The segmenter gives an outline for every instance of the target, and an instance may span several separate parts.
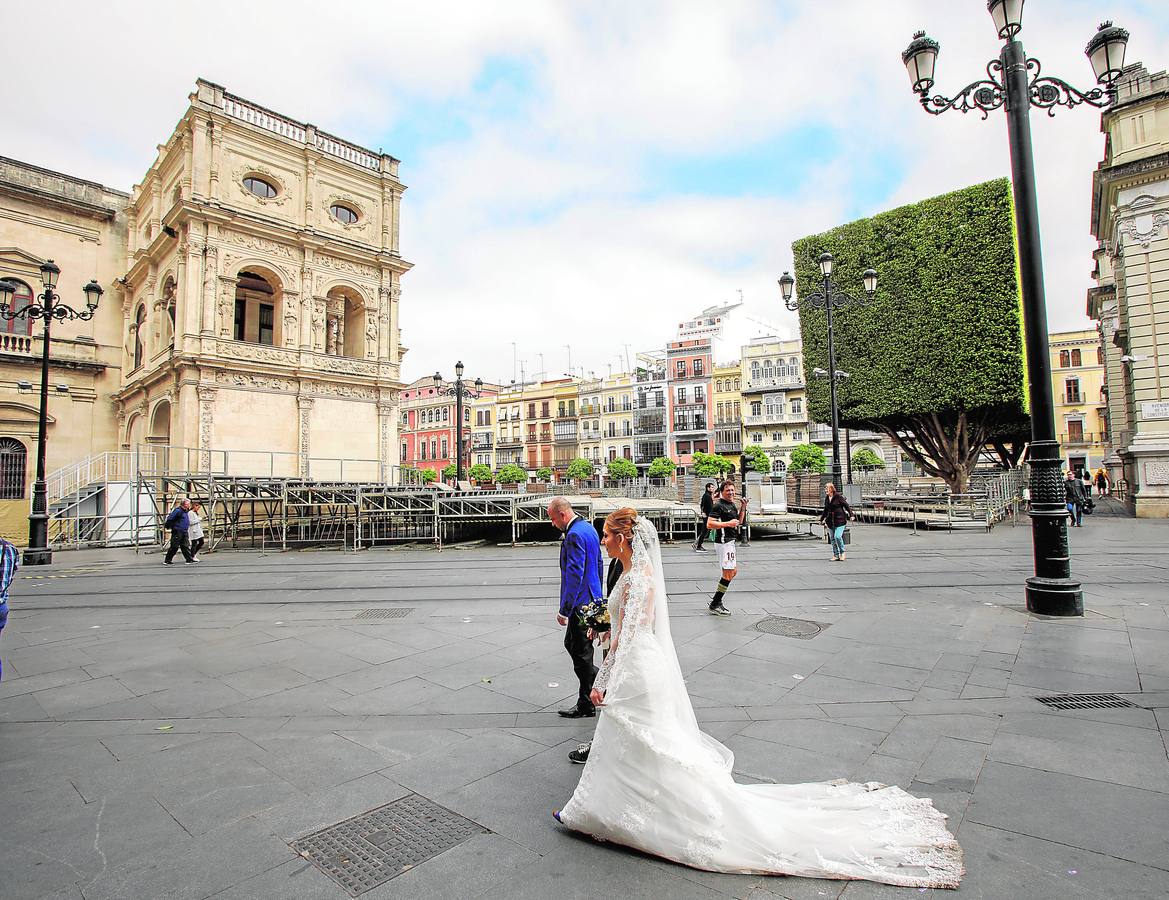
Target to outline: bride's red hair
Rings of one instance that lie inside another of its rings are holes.
[[[605,527],[613,533],[622,535],[627,542],[632,542],[634,528],[637,522],[638,513],[633,507],[622,507],[609,514],[605,521]]]

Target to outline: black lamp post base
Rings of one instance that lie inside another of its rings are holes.
[[[1083,593],[1079,582],[1071,579],[1049,578],[1034,576],[1027,579],[1025,593],[1027,610],[1032,613],[1050,616],[1084,616]]]
[[[22,558],[22,566],[39,566],[52,564],[53,550],[46,548],[29,548],[24,551]]]

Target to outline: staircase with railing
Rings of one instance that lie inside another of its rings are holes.
[[[46,477],[50,545],[59,548],[133,543],[142,502],[138,474],[145,468],[153,468],[156,464],[154,451],[138,449],[130,451],[107,451],[93,455],[49,473]]]

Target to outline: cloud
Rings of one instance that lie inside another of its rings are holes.
[[[737,335],[795,326],[779,302],[774,279],[791,265],[791,240],[848,220],[1010,172],[1004,117],[926,116],[910,93],[899,53],[920,26],[942,43],[938,90],[952,93],[979,77],[998,45],[981,4],[937,4],[924,0],[708,3],[685,0],[630,3],[414,3],[206,2],[197,8],[123,1],[98,7],[46,0],[5,10],[10,33],[53,35],[54,66],[44,66],[37,41],[11,42],[7,71],[24,79],[2,99],[6,154],[127,189],[140,177],[180,116],[197,75],[262,104],[404,159],[403,254],[417,264],[403,286],[407,377],[446,368],[460,355],[477,375],[511,378],[513,340],[534,371],[540,351],[549,375],[567,368],[567,343],[575,366],[603,373],[624,349],[662,347],[679,320],[744,293],[745,306],[732,315]],[[1086,107],[1033,118],[1050,324],[1054,330],[1081,326],[1094,242],[1089,233],[1090,177],[1103,152],[1098,113]],[[1081,51],[1101,16],[1096,1],[1028,4],[1023,39],[1049,72],[1087,88],[1092,76]],[[1169,24],[1142,0],[1115,0],[1110,14],[1133,33],[1129,57],[1160,70]]]

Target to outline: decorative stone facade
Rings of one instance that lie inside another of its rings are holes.
[[[124,311],[130,329],[124,382],[116,400],[126,420],[118,439],[123,447],[149,439],[199,451],[232,450],[238,465],[252,452],[257,471],[265,469],[258,456],[270,453],[269,471],[330,478],[334,460],[363,461],[362,478],[377,478],[397,463],[395,406],[400,388],[401,347],[399,325],[400,278],[412,267],[397,252],[401,192],[397,159],[372,153],[263,108],[200,79],[182,118],[130,201]],[[137,410],[155,410],[165,401],[172,405],[146,419]],[[144,341],[134,325],[149,322]]]
[[[197,465],[241,475],[272,474],[354,479],[389,478],[398,462],[397,409],[403,353],[399,325],[401,278],[412,267],[399,254],[400,203],[405,187],[398,179],[398,162],[276,114],[200,79],[180,122],[132,194],[0,157],[0,277],[16,279],[38,294],[40,262],[53,258],[62,270],[57,292],[70,305],[83,306],[82,286],[93,277],[106,291],[92,321],[54,323],[52,335],[47,469],[51,472],[99,453],[148,444],[170,445],[170,467]],[[41,324],[0,328],[0,449],[24,451],[25,495],[0,501],[0,535],[24,541],[35,458]]]
[[[1128,66],[1119,82],[1118,102],[1102,114],[1102,130],[1107,136],[1105,157],[1094,174],[1092,231],[1100,243],[1096,256],[1096,287],[1088,292],[1088,314],[1100,322],[1112,452],[1106,460],[1115,487],[1124,489],[1137,516],[1169,517],[1169,248],[1169,73],[1150,74],[1141,64]]]

